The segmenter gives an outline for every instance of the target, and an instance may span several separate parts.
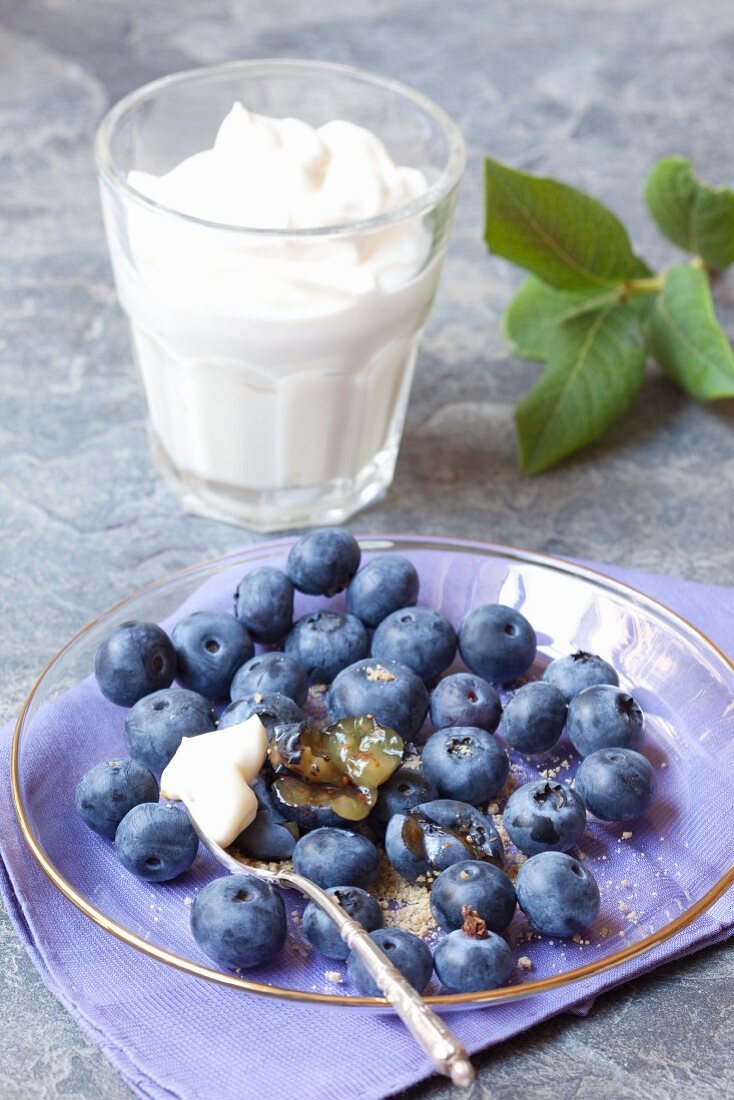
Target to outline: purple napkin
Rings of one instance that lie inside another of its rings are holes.
[[[187,1100],[297,1094],[301,1100],[381,1097],[412,1085],[433,1070],[399,1023],[388,1015],[365,1011],[292,1004],[222,988],[168,968],[130,949],[94,925],[55,890],[26,851],[11,806],[8,776],[11,729],[0,733],[0,890],[13,922],[44,981],[133,1089],[145,1097]],[[601,992],[661,964],[727,937],[734,927],[734,897],[726,894],[698,922],[655,950],[617,970],[538,997],[476,1011],[451,1014],[451,1023],[470,1051],[488,1047],[564,1010],[578,1009]],[[605,566],[603,572],[638,588],[674,609],[709,635],[726,652],[734,651],[734,591]],[[95,762],[95,735],[107,707],[89,682],[56,699],[49,707],[48,728],[75,730],[81,756]],[[103,907],[110,890],[126,888],[111,853],[101,840],[79,874],[88,892]],[[201,858],[191,879],[165,888],[129,887],[134,892],[145,888],[150,894],[148,931],[176,905],[183,906],[198,883],[211,877],[213,867]],[[35,798],[53,797],[58,787],[57,762],[49,755],[47,780],[41,776]],[[77,851],[77,822],[70,819],[56,841],[60,854]],[[293,982],[316,980],[328,968],[313,959]],[[231,583],[219,592],[211,581],[205,597],[209,607],[229,600]],[[647,889],[657,873],[652,864],[639,870]],[[282,974],[258,975],[258,980],[281,981]],[[583,945],[569,944],[567,950],[583,952]],[[574,965],[588,960],[573,954]],[[98,839],[85,834],[87,845]]]

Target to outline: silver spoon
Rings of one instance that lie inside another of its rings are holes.
[[[374,942],[364,928],[354,920],[321,888],[304,876],[285,870],[275,872],[239,863],[228,852],[206,835],[199,825],[189,802],[182,800],[193,827],[206,850],[232,874],[250,874],[286,889],[294,889],[317,904],[337,926],[346,945],[357,954],[384,995],[438,1071],[447,1076],[459,1087],[468,1087],[474,1079],[475,1073],[465,1048],[440,1017],[431,1009]]]

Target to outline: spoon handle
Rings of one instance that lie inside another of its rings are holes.
[[[276,873],[278,883],[301,893],[317,904],[337,926],[342,938],[350,949],[355,951],[381,991],[439,1072],[449,1077],[456,1086],[468,1087],[474,1079],[474,1070],[464,1047],[443,1020],[426,1003],[415,989],[394,966],[361,925],[352,919],[332,897],[310,880],[293,872],[284,871]]]
[[[465,1048],[441,1018],[428,1006],[420,995],[393,965],[360,924],[352,919],[333,898],[311,880],[297,873],[285,870],[274,872],[241,864],[228,852],[206,835],[197,821],[195,812],[190,802],[184,798],[183,803],[193,827],[206,850],[232,874],[252,874],[286,889],[294,889],[317,904],[337,926],[345,943],[356,952],[382,992],[437,1070],[459,1087],[468,1087],[474,1079],[475,1073]]]

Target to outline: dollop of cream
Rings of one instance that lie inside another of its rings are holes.
[[[206,220],[240,227],[282,229],[312,228],[338,225],[374,217],[406,205],[426,189],[426,181],[419,169],[397,166],[378,137],[365,128],[343,120],[334,120],[316,129],[296,118],[271,118],[249,111],[237,101],[220,126],[212,148],[191,155],[161,177],[137,170],[129,172],[129,184],[148,197],[180,212]]]
[[[420,271],[430,252],[431,237],[419,216],[366,232],[348,233],[335,237],[263,236],[239,232],[237,228],[287,230],[351,224],[401,208],[426,190],[427,182],[421,170],[396,165],[382,142],[371,131],[339,119],[316,129],[297,119],[273,119],[252,113],[237,102],[222,123],[212,147],[187,157],[163,176],[131,170],[127,180],[135,190],[170,209],[219,225],[215,228],[173,220],[141,207],[130,208],[128,226],[135,264],[149,295],[222,315],[287,321],[342,312],[372,294],[405,285]]]
[[[223,729],[183,738],[179,747],[162,774],[160,788],[162,797],[171,800],[181,800],[189,804],[198,824],[207,837],[226,849],[254,819],[259,805],[250,785],[262,768],[267,752],[267,733],[259,717],[254,715],[242,723]]]

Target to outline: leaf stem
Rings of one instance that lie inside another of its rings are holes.
[[[621,300],[626,301],[631,295],[640,294],[658,294],[663,288],[667,273],[663,272],[651,277],[626,280],[622,286]],[[687,265],[694,269],[706,270],[706,264],[700,256],[694,256]]]
[[[624,284],[625,293],[625,297],[636,294],[656,294],[663,288],[664,278],[664,274],[660,274],[648,278],[627,280]]]

